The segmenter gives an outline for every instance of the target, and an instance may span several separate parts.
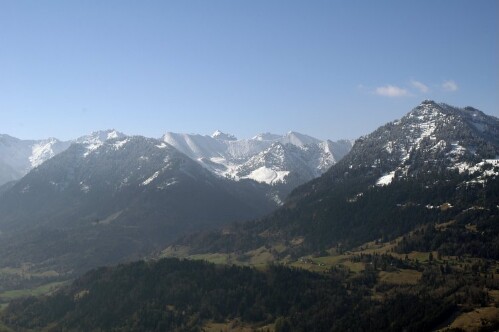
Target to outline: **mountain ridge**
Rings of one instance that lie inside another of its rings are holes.
[[[29,172],[33,168],[41,164],[53,156],[69,147],[69,143],[58,140],[54,138],[50,138],[39,140],[23,140],[4,134],[0,134],[0,186],[8,182],[17,180]]]
[[[217,131],[211,136],[183,134],[167,132],[161,139],[178,149],[215,174],[235,180],[246,179],[251,179],[261,183],[266,183],[275,187],[275,192],[281,202],[294,187],[322,174],[332,165],[342,158],[351,149],[351,142],[347,140],[341,140],[334,142],[328,140],[322,141],[310,136],[291,131],[284,135],[279,135],[267,133],[257,135],[250,139],[237,140],[234,136]],[[284,159],[289,161],[284,163]]]
[[[482,228],[491,223],[497,209],[494,191],[499,180],[499,145],[497,141],[499,130],[499,119],[469,108],[458,108],[425,100],[401,119],[389,123],[358,139],[348,154],[321,176],[294,189],[283,206],[267,217],[226,228],[222,231],[188,236],[177,244],[190,246],[194,253],[220,252],[222,242],[226,251],[229,242],[234,252],[252,250],[264,245],[277,246],[287,243],[288,253],[294,255],[321,251],[338,245],[349,247],[377,239],[393,239],[412,230],[418,225],[467,214],[473,206],[484,207],[484,214]],[[430,208],[446,204],[454,207],[446,211]],[[492,246],[497,236],[492,232],[486,243]],[[404,219],[404,224],[395,221]]]
[[[0,223],[1,250],[5,253],[2,258],[0,264],[7,264],[14,256],[18,260],[35,264],[44,264],[50,261],[55,262],[64,268],[88,268],[96,264],[113,263],[131,257],[137,258],[161,247],[178,235],[192,230],[205,228],[231,221],[240,220],[266,214],[276,206],[268,191],[268,187],[251,181],[236,182],[216,176],[176,149],[160,140],[138,136],[122,136],[114,134],[103,142],[97,139],[99,135],[72,145],[67,149],[34,169],[20,180],[6,188],[0,196],[0,209],[2,216]],[[32,251],[30,247],[34,241],[49,249]],[[45,235],[56,232],[58,236],[50,237]],[[73,242],[73,246],[67,247],[69,239]],[[87,263],[82,263],[82,257],[86,257]]]
[[[217,130],[211,136],[197,134],[167,133],[163,135],[162,140],[173,146],[193,159],[216,175],[234,180],[240,180],[237,169],[254,156],[269,148],[273,143],[278,141],[282,143],[294,145],[304,149],[309,145],[322,145],[330,147],[320,152],[327,167],[341,158],[351,147],[350,141],[342,140],[337,142],[321,141],[310,136],[294,132],[283,135],[268,134],[256,135],[255,138],[239,140],[234,136]],[[105,140],[126,137],[127,135],[112,129],[93,132],[69,141],[62,141],[52,138],[41,140],[22,140],[6,135],[0,136],[0,185],[20,179],[30,171],[55,155],[67,149],[73,143],[87,143],[89,153],[100,146]],[[302,179],[298,184],[310,180],[310,174],[321,174],[324,168],[320,168],[318,173],[312,164],[303,174],[297,174],[290,184],[274,189],[282,201],[285,197],[296,184],[296,179]],[[274,184],[265,178],[253,177],[252,179],[258,182],[264,182],[271,185]],[[296,173],[296,169],[288,169],[284,172]],[[265,169],[266,174],[274,171],[271,169]],[[281,184],[287,181],[283,178]]]
[[[0,315],[8,327],[24,329],[97,329],[192,330],[244,328],[283,331],[298,329],[314,331],[355,329],[373,331],[427,330],[473,328],[490,331],[497,329],[499,237],[499,200],[498,119],[469,108],[461,109],[425,101],[399,120],[393,121],[358,139],[350,152],[320,176],[296,188],[282,206],[267,216],[184,237],[154,257],[134,263],[94,269],[52,295],[13,301]],[[84,161],[123,159],[105,157],[130,148],[140,141],[159,154],[143,155],[145,148],[133,149],[135,163],[123,173],[119,164],[99,164],[96,169],[108,168],[116,178],[106,183],[110,176],[98,177],[82,183],[78,171],[64,173],[74,178],[73,185],[83,195],[119,182],[135,184],[134,196],[141,197],[139,190],[162,190],[162,184],[177,186],[169,180],[186,175],[180,181],[202,178],[204,183],[224,180],[163,141],[143,138],[126,137],[108,140],[96,148],[88,141],[72,152]],[[275,141],[269,148],[252,160],[253,167],[277,167],[286,164],[288,157],[301,158],[302,147]],[[64,237],[69,248],[80,245],[81,236],[99,236],[81,228],[72,237],[60,229],[56,232],[44,229],[43,239],[53,236]],[[155,159],[163,166],[178,159],[160,153],[169,150],[187,161],[166,175],[145,161]],[[116,232],[121,214],[113,214],[104,219],[94,221],[94,226]],[[42,241],[32,236],[24,244],[39,255],[50,254],[52,248],[33,245]],[[4,237],[0,243],[0,250],[8,256],[18,254],[24,248],[4,246],[10,239]],[[111,262],[109,247],[96,246],[100,263]],[[112,249],[127,250],[138,240],[129,233],[125,237],[126,244]],[[193,204],[204,197],[192,197],[195,192],[189,188],[190,210],[198,210]],[[457,324],[462,318],[479,317],[481,323]],[[138,201],[138,208],[152,202],[148,197]],[[158,256],[186,257],[191,259],[154,259]],[[150,241],[161,229],[156,228],[145,237]],[[44,171],[50,160],[29,174]],[[215,260],[219,265],[200,262],[195,259]],[[52,185],[50,175],[40,179]],[[226,182],[234,185],[243,184],[242,180]],[[134,173],[139,165],[146,172]],[[22,189],[22,180],[13,187]]]

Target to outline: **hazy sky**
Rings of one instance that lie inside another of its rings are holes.
[[[157,137],[167,131],[209,134],[218,128],[244,139],[265,131],[282,133],[293,130],[321,138],[354,138],[367,133],[386,122],[399,118],[426,98],[458,106],[472,106],[499,117],[499,0],[442,1],[314,1],[267,0],[91,1],[38,1],[0,0],[0,132],[21,138],[42,138],[51,136],[67,140],[99,129],[114,128],[126,133]]]

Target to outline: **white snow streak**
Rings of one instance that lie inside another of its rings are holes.
[[[384,186],[389,185],[392,181],[395,175],[395,171],[393,171],[379,178],[377,182],[376,183],[377,186]]]
[[[157,170],[154,174],[143,182],[142,183],[141,185],[145,185],[144,186],[149,184],[155,179],[158,177],[160,172],[158,171]]]

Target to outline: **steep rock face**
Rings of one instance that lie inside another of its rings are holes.
[[[287,142],[289,140],[283,140],[284,142],[276,141],[268,148],[250,158],[245,162],[234,169],[231,173],[237,178],[249,178],[259,182],[264,182],[270,184],[286,183],[291,184],[293,188],[300,184],[320,176],[345,155],[350,149],[350,145],[348,141],[341,141],[337,142],[327,141],[318,141],[313,144],[297,145]]]
[[[75,260],[75,265],[85,256],[90,265],[107,262],[115,262],[128,257],[136,257],[163,245],[184,232],[212,227],[231,221],[257,217],[269,212],[276,206],[268,197],[268,187],[251,181],[236,182],[217,177],[194,161],[163,141],[136,136],[112,135],[91,135],[72,145],[66,150],[37,167],[12,186],[6,189],[0,197],[0,235],[4,240],[4,251],[16,256],[27,255],[16,259],[37,263],[67,255]],[[56,232],[56,237],[49,236],[40,248],[50,247],[46,252],[39,249],[23,251],[23,243],[27,238],[32,241]],[[69,239],[75,245],[67,247]]]
[[[38,166],[45,161],[68,148],[71,142],[62,142],[54,138],[42,140],[22,140],[6,135],[0,135],[0,185],[4,184],[8,182],[17,180],[29,172],[33,168]]]
[[[163,136],[163,140],[197,161],[206,168],[215,174],[235,180],[249,179],[274,186],[274,193],[279,200],[284,198],[296,186],[319,176],[346,154],[351,149],[351,142],[345,140],[336,142],[319,140],[313,137],[294,132],[290,132],[285,135],[277,135],[269,133],[260,134],[250,139],[237,140],[234,136],[217,131],[211,136],[192,135],[168,133]]]
[[[222,132],[218,130],[216,130],[211,136],[212,138],[219,139],[227,141],[234,141],[238,139],[233,135]]]

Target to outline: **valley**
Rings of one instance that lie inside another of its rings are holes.
[[[347,251],[339,251],[335,248],[328,250],[325,256],[309,255],[292,260],[287,257],[280,259],[278,254],[284,251],[284,244],[276,247],[267,248],[263,247],[240,255],[230,254],[209,254],[187,255],[188,248],[169,248],[162,253],[162,257],[173,257],[198,260],[204,260],[217,264],[233,264],[253,267],[259,269],[266,269],[271,264],[277,264],[292,268],[303,269],[316,273],[327,274],[333,270],[340,270],[347,271],[349,277],[345,280],[347,284],[366,271],[375,271],[376,281],[369,290],[369,295],[372,299],[383,300],[395,289],[411,288],[423,284],[422,277],[431,271],[444,271],[445,274],[460,278],[471,275],[478,276],[487,280],[486,293],[487,301],[476,309],[466,308],[465,304],[459,303],[460,310],[438,330],[445,331],[457,328],[467,330],[493,328],[499,319],[499,264],[497,260],[472,257],[463,257],[441,255],[436,251],[425,252],[415,251],[400,253],[395,250],[401,244],[403,236],[392,241],[384,243],[373,241]],[[469,281],[471,285],[477,281]]]
[[[499,0],[409,1],[227,1],[130,1],[22,1],[2,0],[0,10],[0,332],[499,332]]]
[[[354,296],[360,296],[361,301],[368,301],[373,308],[381,304],[395,308],[403,303],[403,297],[416,291],[433,298],[433,306],[438,305],[443,307],[434,307],[438,315],[433,317],[420,316],[426,327],[443,331],[452,331],[459,328],[466,330],[492,330],[497,327],[499,296],[499,265],[496,260],[491,260],[469,257],[464,258],[440,255],[436,252],[420,252],[398,253],[394,250],[402,242],[402,238],[385,243],[374,241],[341,253],[336,249],[329,250],[326,256],[303,256],[294,261],[286,260],[267,260],[277,248],[262,248],[246,255],[243,261],[240,256],[235,258],[229,254],[186,256],[190,260],[212,261],[220,266],[226,266],[225,271],[235,271],[233,266],[247,266],[267,274],[280,266],[291,273],[300,274],[299,270],[309,271],[340,283],[345,290],[352,292],[342,301]],[[282,331],[282,324],[298,325],[293,315],[284,320],[263,320],[243,314],[242,318],[209,319],[195,318],[204,330],[241,331],[253,330],[262,331]],[[71,295],[84,291],[92,293],[93,286],[85,286],[85,278],[95,278],[90,275],[71,286]],[[163,264],[190,264],[165,258],[148,262],[152,269]],[[118,266],[119,274],[115,274],[110,278],[121,278],[132,268],[138,264]],[[157,273],[142,272],[130,278],[154,277]],[[184,256],[179,247],[173,255],[170,251],[163,252],[165,256]],[[88,323],[91,316],[87,313],[85,320],[78,319],[71,324]],[[386,329],[383,324],[373,319],[371,328],[376,327]],[[12,322],[15,312],[7,311],[7,320]],[[410,310],[411,319],[416,315],[429,315]],[[167,273],[179,273],[178,265],[177,268],[169,268]],[[403,316],[398,318],[404,326],[410,321],[403,322]],[[282,294],[298,292],[287,290]],[[179,330],[184,330],[187,326],[181,325]],[[202,282],[195,287],[204,287]],[[357,309],[352,306],[353,315]],[[114,269],[106,270],[113,274]],[[115,297],[122,293],[113,293]],[[38,310],[46,310],[41,306]],[[127,325],[132,323],[128,320]]]
[[[309,331],[380,330],[494,331],[499,325],[499,175],[499,120],[472,108],[459,108],[426,100],[399,120],[393,121],[356,140],[350,151],[323,172],[318,165],[311,181],[296,184],[286,200],[276,205],[275,191],[283,183],[266,183],[254,179],[218,174],[203,164],[209,153],[193,160],[189,155],[215,142],[227,147],[238,142],[234,137],[218,132],[227,142],[218,142],[222,138],[180,135],[184,141],[197,140],[197,147],[184,153],[161,140],[105,133],[85,138],[40,165],[14,184],[7,186],[0,196],[1,221],[0,298],[2,305],[0,316],[4,330],[79,330],[274,331],[305,330]],[[285,154],[269,157],[259,154],[253,167],[271,167],[277,173],[299,163],[294,159],[300,151],[309,153],[313,146],[298,142],[295,134],[289,143],[264,143]],[[285,150],[294,151],[291,165],[286,162]]]

